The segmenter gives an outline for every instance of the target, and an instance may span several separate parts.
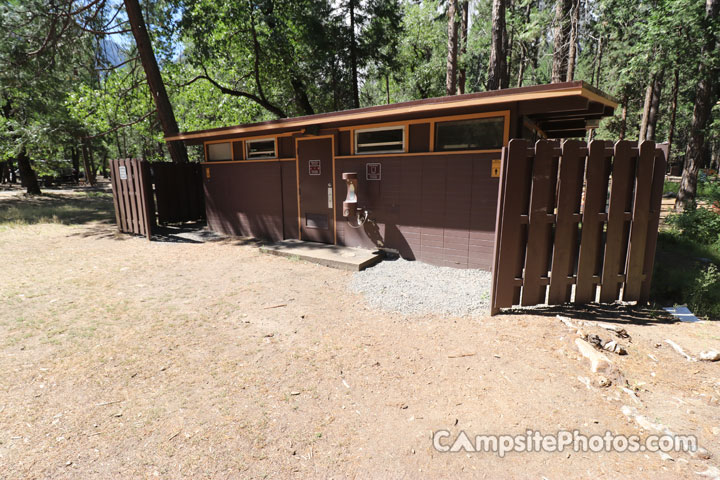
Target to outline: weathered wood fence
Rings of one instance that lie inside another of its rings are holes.
[[[139,159],[116,159],[110,161],[110,167],[117,226],[121,232],[146,236],[149,241],[155,228],[161,224],[203,220],[205,216],[200,164],[149,163]]]
[[[114,159],[109,162],[113,193],[116,221],[118,228],[121,232],[146,236],[150,241],[155,221],[155,210],[152,192],[152,186],[149,163],[138,159]]]
[[[201,176],[201,165],[196,163],[179,164],[165,163],[152,163],[151,170],[154,187],[157,212],[157,220],[159,224],[174,223],[201,219],[205,218],[204,197]]]
[[[592,141],[589,146],[580,140],[553,141],[541,139],[534,146],[525,140],[513,139],[503,151],[496,232],[491,301],[491,313],[498,313],[501,308],[549,304],[627,301],[648,302],[656,245],[667,153],[667,144],[656,146],[654,142],[618,142]]]

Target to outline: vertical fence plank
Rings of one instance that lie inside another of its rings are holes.
[[[653,168],[655,161],[655,142],[645,141],[640,145],[636,171],[636,177],[632,220],[628,244],[627,271],[625,283],[623,290],[623,301],[637,301],[640,295],[644,272],[649,220],[653,178]]]
[[[503,200],[498,203],[498,214],[495,248],[495,271],[492,296],[492,311],[496,312],[498,308],[507,308],[518,302],[520,286],[516,284],[515,278],[521,278],[526,246],[526,221],[523,221],[523,216],[527,219],[532,170],[531,151],[528,140],[512,139],[505,151],[502,162],[500,194]]]
[[[137,159],[132,159],[131,161],[133,165],[133,172],[132,183],[135,194],[134,196],[135,200],[137,215],[136,219],[137,221],[137,229],[136,233],[140,235],[146,235],[147,231],[145,223],[144,201],[140,186],[141,174],[142,176],[140,165],[141,160]]]
[[[618,299],[621,284],[624,280],[628,225],[631,214],[629,204],[632,200],[632,189],[634,185],[635,169],[637,154],[637,146],[629,141],[619,141],[615,146],[609,207],[608,208],[608,219],[600,301],[604,303],[611,303]]]
[[[151,235],[152,233],[152,229],[157,226],[156,217],[156,207],[152,181],[152,165],[148,162],[143,163],[143,189],[145,201],[147,206],[148,217],[148,223],[150,230]]]
[[[569,302],[571,297],[571,287],[574,282],[573,276],[578,250],[578,226],[580,218],[580,209],[587,150],[585,143],[578,140],[568,140],[562,143],[562,156],[560,161],[557,202],[557,212],[548,299],[549,304],[561,304]]]
[[[122,203],[123,221],[123,231],[128,233],[132,233],[131,222],[131,216],[130,205],[128,197],[127,181],[119,178],[118,184],[119,184],[121,193],[120,198]],[[123,167],[128,176],[130,172],[127,166],[127,159],[121,159],[118,165]]]
[[[138,175],[137,166],[137,159],[129,159],[128,162],[129,170],[127,183],[129,191],[129,198],[131,203],[132,221],[133,228],[132,229],[133,233],[137,234],[141,234],[139,222],[139,211],[137,197],[137,192],[135,184]]]
[[[645,249],[644,276],[638,301],[641,304],[645,304],[649,301],[651,283],[653,271],[658,233],[659,221],[667,160],[669,151],[669,145],[665,143],[660,145],[656,148],[653,169],[653,175],[649,209],[650,213],[648,225],[647,243]]]
[[[535,158],[533,164],[528,233],[521,305],[526,306],[544,303],[547,289],[547,280],[552,244],[553,225],[557,176],[557,168],[560,149],[557,141],[541,140],[536,143]]]
[[[117,183],[119,179],[117,173],[117,160],[111,159],[109,162],[109,166],[111,178],[111,182],[113,193],[113,200],[115,211],[116,224],[119,231],[122,231],[120,209],[119,204],[120,206],[118,191],[118,187]]]
[[[139,188],[141,195],[143,218],[143,222],[145,226],[145,236],[149,242],[152,238],[152,233],[154,225],[154,204],[151,193],[151,184],[149,183],[150,171],[150,167],[148,161],[142,160],[139,165]]]
[[[574,302],[580,304],[589,303],[595,301],[595,286],[600,283],[599,278],[603,252],[602,245],[603,228],[606,215],[606,207],[611,161],[612,149],[607,147],[604,141],[596,140],[590,143],[587,167],[585,194],[585,201],[583,211],[581,241],[578,260],[576,288]]]

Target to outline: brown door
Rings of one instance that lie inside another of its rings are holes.
[[[301,239],[310,241],[333,244],[335,243],[334,207],[332,162],[333,158],[333,142],[331,137],[322,137],[324,138],[298,139],[298,161]]]

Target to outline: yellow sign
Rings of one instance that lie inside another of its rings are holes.
[[[492,160],[491,175],[491,177],[500,177],[501,161],[500,159],[495,159],[497,160]]]

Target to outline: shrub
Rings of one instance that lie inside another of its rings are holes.
[[[698,315],[705,316],[712,318],[720,318],[720,271],[714,264],[710,264],[703,269],[696,278],[689,293],[687,301],[688,307]]]
[[[681,237],[706,245],[720,244],[720,214],[706,208],[695,208],[684,211],[680,214],[669,215],[666,222],[674,228],[679,231]]]

